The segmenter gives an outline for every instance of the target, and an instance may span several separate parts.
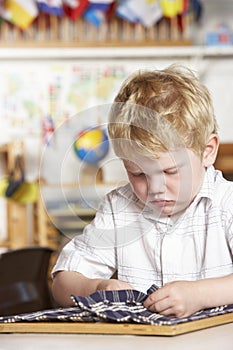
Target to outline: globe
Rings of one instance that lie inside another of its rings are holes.
[[[107,154],[109,150],[109,143],[107,134],[105,130],[99,127],[98,128],[86,129],[82,131],[78,134],[77,138],[74,143],[74,150],[76,155],[83,161],[88,164],[96,164],[100,162]]]

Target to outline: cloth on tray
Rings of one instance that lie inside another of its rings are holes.
[[[158,289],[157,285],[152,285],[148,290],[146,294],[136,290],[101,291],[98,291],[86,297],[72,295],[71,298],[73,300],[74,306],[72,307],[51,309],[16,315],[0,317],[0,323],[25,322],[36,322],[40,321],[45,322],[64,322],[68,321],[79,322],[108,322],[135,323],[157,325],[173,325],[219,315],[233,312],[233,305],[228,305],[202,310],[188,317],[177,318],[175,317],[168,317],[149,311],[142,305],[147,296]]]

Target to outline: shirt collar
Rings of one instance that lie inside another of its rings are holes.
[[[216,172],[213,166],[208,166],[210,167],[206,168],[202,185],[200,190],[195,199],[195,201],[200,199],[203,198],[207,198],[211,200],[212,201],[214,195],[215,181],[216,176]]]

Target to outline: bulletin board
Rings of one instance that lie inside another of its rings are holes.
[[[114,94],[117,90],[125,77],[129,74],[132,69],[127,65],[115,62],[104,64],[100,63],[70,62],[21,62],[20,60],[11,64],[1,63],[0,67],[1,81],[5,83],[0,85],[0,112],[1,118],[12,128],[17,129],[18,133],[22,130],[28,130],[28,132],[34,132],[38,131],[44,118],[50,116],[56,126],[65,121],[80,111],[90,107],[112,101]]]

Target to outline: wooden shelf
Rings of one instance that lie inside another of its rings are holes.
[[[72,21],[67,17],[52,16],[41,13],[27,30],[22,30],[5,21],[2,22],[0,28],[0,46],[5,47],[61,47],[87,47],[126,46],[126,47],[135,45],[138,46],[142,45],[146,46],[165,45],[190,45],[191,42],[188,36],[191,17],[188,13],[179,18],[175,17],[170,20],[164,17],[158,22],[149,28],[139,23],[131,23],[116,16],[109,21],[104,22],[98,27],[80,17],[77,21]],[[182,22],[183,31],[180,30],[180,22]]]
[[[150,47],[143,45],[138,48],[138,46],[116,47],[78,47],[62,47],[49,45],[49,48],[41,47],[18,47],[15,45],[12,47],[0,47],[0,61],[24,62],[28,60],[33,61],[33,60],[38,61],[44,60],[48,61],[61,60],[95,60],[95,62],[99,60],[113,60],[120,59],[133,61],[141,59],[145,60],[154,59],[167,59],[165,58],[174,59],[178,58],[199,59],[204,58],[208,59],[215,58],[227,58],[232,59],[233,55],[233,47],[217,47],[195,46],[168,46]]]
[[[68,41],[62,42],[57,40],[49,41],[45,41],[37,43],[33,41],[28,40],[24,42],[8,42],[0,41],[0,48],[47,48],[78,48],[76,49],[83,48],[100,48],[100,47],[104,48],[135,47],[135,41],[120,41],[116,42],[106,41],[104,43],[100,43],[95,41],[83,42],[76,42]],[[185,40],[177,40],[173,41],[167,40],[157,40],[137,41],[136,43],[137,47],[169,47],[192,46],[192,41],[187,39]]]

